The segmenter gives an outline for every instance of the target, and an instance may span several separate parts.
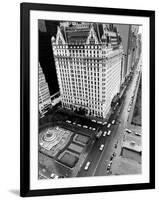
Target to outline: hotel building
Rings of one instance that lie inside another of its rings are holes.
[[[38,96],[39,102],[39,112],[42,114],[44,114],[50,106],[51,105],[51,101],[50,94],[47,82],[46,82],[44,74],[40,65],[40,64],[39,62],[38,71],[39,87],[39,94],[38,92],[39,98]]]
[[[68,23],[61,23],[57,30],[56,38],[52,36],[52,44],[53,52],[60,91],[62,106],[68,109],[75,110],[82,108],[84,108],[87,114],[87,115],[100,117],[105,119],[111,107],[111,102],[114,96],[120,91],[122,67],[123,67],[122,61],[123,57],[123,49],[120,36],[118,32],[116,27],[111,24],[89,23],[67,22]]]

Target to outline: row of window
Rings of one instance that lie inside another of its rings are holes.
[[[41,100],[43,102],[49,99],[50,99],[50,95],[46,95],[48,94],[44,95],[39,95],[39,100]]]
[[[69,48],[68,45],[54,45],[54,48],[57,49],[84,49],[82,48],[87,49],[101,49],[101,46],[99,45],[87,45],[75,46],[77,45],[71,46],[69,44]]]
[[[67,97],[68,100],[72,95],[74,98],[79,98],[84,100],[85,101],[89,100],[90,102],[90,100],[95,101],[99,101],[100,99],[99,98],[99,94],[95,94],[94,92],[90,93],[92,92],[86,93],[78,92],[77,90],[75,91],[71,92],[73,91],[63,91],[63,94],[61,91],[61,93],[63,97]]]

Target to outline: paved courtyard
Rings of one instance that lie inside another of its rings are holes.
[[[80,169],[86,158],[90,149],[92,142],[92,138],[87,135],[81,134],[81,133],[68,130],[66,128],[58,126],[50,126],[42,129],[39,134],[39,162],[42,167],[39,170],[39,174],[43,174],[43,170],[48,171],[47,176],[49,177],[48,173],[49,174],[53,173],[53,172],[59,175],[71,177],[76,176],[76,175]]]

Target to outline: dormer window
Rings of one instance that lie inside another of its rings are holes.
[[[61,45],[62,43],[62,41],[59,37],[58,44]]]
[[[95,39],[94,38],[90,38],[89,42],[91,43],[89,44],[95,44]]]

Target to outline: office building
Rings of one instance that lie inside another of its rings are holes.
[[[50,94],[48,86],[48,83],[46,82],[44,74],[40,65],[40,62],[39,65],[38,69],[39,89],[39,98],[38,96],[39,100],[39,111],[42,115],[43,114],[48,110],[51,105],[51,101]]]

